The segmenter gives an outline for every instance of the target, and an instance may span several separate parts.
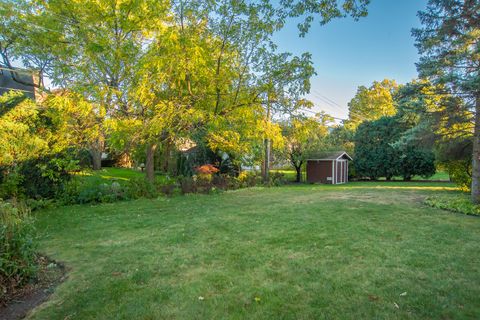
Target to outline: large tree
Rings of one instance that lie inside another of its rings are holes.
[[[469,189],[471,184],[471,168],[473,116],[462,98],[448,93],[444,85],[434,85],[427,80],[423,79],[413,81],[402,86],[394,97],[397,112],[396,116],[409,125],[410,129],[403,133],[401,139],[395,143],[397,147],[404,148],[411,144],[418,147],[429,146],[434,150],[437,164],[447,170],[451,179],[459,184],[464,188]]]
[[[356,172],[359,176],[374,179],[381,177],[385,177],[389,180],[396,175],[403,176],[404,180],[409,180],[415,175],[427,177],[435,174],[434,157],[430,147],[421,147],[409,141],[401,141],[405,132],[412,128],[412,123],[404,118],[397,116],[391,117],[383,117],[375,121],[367,121],[361,124],[356,131],[355,140],[355,166]]]
[[[398,86],[394,80],[385,79],[381,81],[375,81],[370,87],[360,86],[355,95],[349,103],[349,118],[347,122],[347,127],[354,129],[361,123],[364,121],[373,121],[385,116],[393,116],[396,112],[393,100],[393,96],[398,87]]]
[[[443,85],[446,92],[438,92],[438,94],[450,93],[459,96],[464,100],[466,108],[473,116],[474,122],[473,141],[471,200],[475,203],[480,203],[480,0],[429,0],[427,9],[419,14],[423,27],[412,31],[416,40],[416,44],[422,57],[417,65],[420,76],[428,78],[435,84]]]

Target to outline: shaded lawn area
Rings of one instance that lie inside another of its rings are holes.
[[[32,319],[335,319],[425,319],[478,318],[480,314],[480,218],[454,214],[422,205],[422,199],[427,195],[457,192],[451,183],[380,183],[353,183],[338,186],[294,185],[277,188],[252,188],[212,195],[192,195],[91,206],[71,206],[38,213],[38,227],[41,232],[41,250],[53,258],[64,262],[70,270],[68,280],[58,287],[51,300],[33,313]]]

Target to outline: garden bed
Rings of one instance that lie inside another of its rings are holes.
[[[0,303],[0,319],[5,320],[14,320],[23,318],[33,309],[48,299],[58,285],[66,279],[66,271],[64,265],[60,263],[43,256],[38,257],[39,266],[38,275],[35,281],[33,281],[24,286],[9,293]]]

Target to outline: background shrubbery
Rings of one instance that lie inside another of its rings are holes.
[[[98,203],[105,203],[142,198],[154,198],[162,195],[169,196],[176,194],[184,194],[199,193],[206,194],[214,192],[239,189],[261,185],[268,186],[278,186],[286,183],[284,173],[272,172],[268,183],[264,184],[260,174],[256,172],[242,172],[237,178],[226,174],[217,173],[215,174],[201,174],[190,176],[182,176],[174,178],[163,176],[158,176],[153,183],[142,177],[131,178],[128,180],[107,180],[96,177],[75,176],[65,183],[61,193],[57,194],[56,199],[57,203],[68,205],[75,204]],[[40,207],[52,204],[52,201],[45,200],[28,200],[36,207]]]

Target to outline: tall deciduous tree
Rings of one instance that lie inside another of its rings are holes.
[[[347,124],[347,126],[354,129],[363,121],[373,121],[385,116],[393,116],[396,112],[393,99],[393,94],[398,88],[398,86],[394,80],[385,79],[380,82],[376,81],[369,87],[361,86],[359,87],[355,96],[349,103],[349,118]]]
[[[283,10],[286,16],[295,17],[306,17],[298,26],[301,36],[304,36],[309,30],[315,18],[320,18],[320,24],[324,25],[333,19],[343,17],[349,15],[356,19],[367,16],[367,7],[370,1],[371,0],[345,0],[341,1],[323,0],[314,1],[308,0],[281,0],[280,3],[284,8]]]
[[[423,27],[412,31],[416,40],[416,44],[422,56],[417,66],[421,77],[426,77],[436,84],[442,84],[452,93],[463,98],[468,108],[474,115],[471,198],[473,203],[480,203],[480,2],[476,0],[429,0],[427,9],[419,14]]]

